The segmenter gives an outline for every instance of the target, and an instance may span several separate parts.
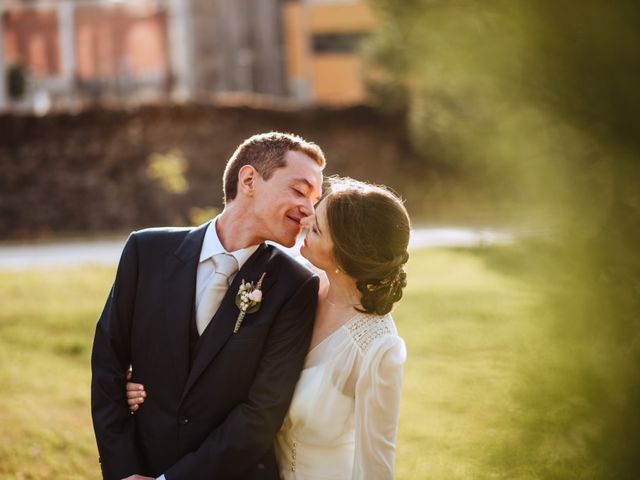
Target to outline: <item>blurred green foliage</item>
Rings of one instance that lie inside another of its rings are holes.
[[[175,150],[165,154],[157,153],[152,153],[148,158],[148,162],[147,173],[149,177],[155,180],[161,185],[163,189],[170,193],[177,194],[185,193],[188,189],[189,185],[185,175],[187,168],[187,161],[182,152]]]
[[[7,88],[10,98],[17,100],[21,99],[25,95],[27,88],[27,73],[25,67],[19,64],[13,64],[8,67],[6,74],[7,80]]]
[[[221,213],[220,209],[212,206],[205,207],[193,207],[189,209],[189,221],[191,225],[201,225],[214,218]]]
[[[640,276],[640,3],[635,1],[558,0],[478,1],[464,0],[370,0],[384,22],[365,48],[370,67],[369,83],[372,94],[384,108],[406,109],[414,145],[425,155],[464,174],[490,197],[511,203],[519,216],[547,229],[550,235],[529,245],[521,254],[532,258],[527,271],[530,281],[546,295],[539,307],[541,328],[520,356],[522,377],[512,394],[522,405],[512,419],[520,425],[521,436],[504,444],[504,453],[496,454],[497,468],[531,472],[529,478],[640,478]]]

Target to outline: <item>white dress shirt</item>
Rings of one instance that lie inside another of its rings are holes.
[[[199,263],[197,267],[195,307],[196,311],[206,289],[209,279],[215,272],[215,268],[214,264],[210,259],[215,255],[222,253],[226,253],[233,256],[236,260],[238,264],[238,270],[240,270],[244,264],[258,248],[258,245],[250,246],[246,248],[230,252],[225,249],[221,242],[217,233],[216,226],[219,216],[214,218],[207,228],[204,238],[200,254]],[[166,480],[164,475],[160,475],[156,480]],[[231,283],[236,274],[229,277],[229,283]]]
[[[210,277],[215,273],[215,267],[213,262],[209,260],[215,255],[222,253],[226,253],[233,256],[236,260],[238,264],[238,270],[240,270],[244,264],[257,249],[259,245],[256,245],[230,252],[227,251],[222,244],[217,233],[216,226],[219,217],[216,217],[209,225],[206,230],[203,243],[200,254],[199,263],[197,269],[195,305],[196,311],[202,298]],[[230,284],[233,280],[235,274],[228,279]]]

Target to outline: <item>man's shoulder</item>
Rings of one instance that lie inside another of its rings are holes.
[[[154,254],[165,253],[169,251],[174,251],[181,246],[189,234],[193,232],[198,227],[154,227],[134,231],[130,234],[129,241],[135,243],[141,250]]]
[[[183,236],[187,234],[193,230],[198,227],[180,227],[166,226],[164,227],[153,227],[137,230],[131,233],[141,237],[157,237],[170,235],[171,236]]]
[[[277,263],[280,274],[286,274],[287,276],[292,282],[299,282],[300,285],[309,279],[315,276],[315,273],[293,257],[288,253],[277,246],[270,244],[266,244],[266,248],[270,256],[270,261]]]
[[[193,231],[196,227],[174,227],[169,226],[165,227],[154,227],[137,230],[130,234],[138,240],[145,242],[146,241],[162,240],[170,242],[183,239],[188,234]]]

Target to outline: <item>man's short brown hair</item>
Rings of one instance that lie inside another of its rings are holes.
[[[324,169],[326,161],[324,155],[319,146],[296,135],[292,134],[276,132],[271,132],[255,135],[245,140],[235,151],[226,165],[223,178],[223,188],[225,204],[236,198],[239,170],[245,165],[250,165],[258,171],[264,180],[269,180],[276,169],[286,166],[285,154],[289,151],[297,151],[307,155]]]

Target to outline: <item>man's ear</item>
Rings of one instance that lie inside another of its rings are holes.
[[[252,165],[245,165],[240,168],[238,175],[238,191],[242,193],[247,196],[253,196],[256,187],[255,183],[257,178],[259,174]]]

